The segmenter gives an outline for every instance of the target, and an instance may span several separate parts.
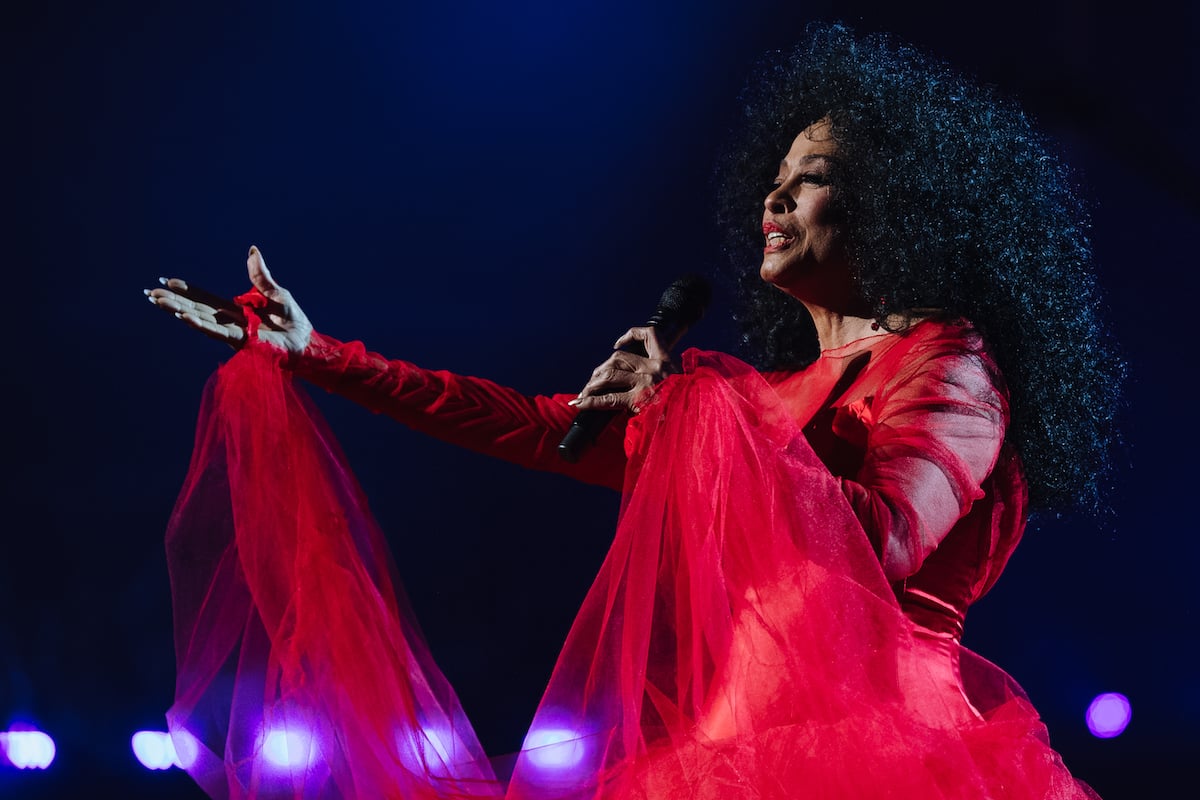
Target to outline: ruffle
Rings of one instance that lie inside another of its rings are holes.
[[[858,521],[841,491],[763,378],[736,358],[689,351],[684,366],[627,429],[630,462],[614,541],[568,635],[522,749],[499,774],[486,756],[410,613],[382,536],[333,437],[269,348],[252,343],[222,366],[206,390],[191,467],[169,526],[167,546],[174,599],[178,680],[168,725],[192,777],[214,798],[648,798],[1094,798],[1062,765],[1031,705],[1010,677],[948,639],[928,636],[903,615]]]

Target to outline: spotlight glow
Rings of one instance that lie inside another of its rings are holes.
[[[450,752],[455,749],[453,735],[448,732],[444,733],[434,727],[427,727],[422,729],[418,739],[423,761],[427,768],[437,767],[446,768],[452,763]],[[434,769],[434,774],[438,774],[438,770]]]
[[[270,763],[277,767],[289,770],[310,767],[317,760],[317,751],[316,742],[308,731],[294,727],[279,727],[265,731],[261,741],[261,748],[264,758]]]
[[[577,732],[564,728],[543,728],[530,732],[525,741],[523,749],[525,756],[532,765],[542,769],[567,769],[578,765],[585,755],[586,746]]]
[[[453,777],[452,768],[456,760],[465,757],[458,751],[463,748],[453,731],[439,727],[427,726],[412,730],[402,729],[397,731],[396,740],[401,757],[405,764],[418,771],[427,771],[433,775],[441,777]]]
[[[1131,718],[1131,705],[1129,701],[1124,695],[1117,693],[1106,693],[1097,696],[1090,704],[1086,714],[1087,725],[1091,733],[1098,738],[1110,738],[1120,735],[1129,723]]]
[[[36,730],[11,730],[6,733],[0,733],[0,748],[4,749],[8,761],[15,767],[21,769],[46,769],[53,761],[56,754],[56,748],[51,736]]]
[[[141,764],[148,769],[155,770],[164,770],[178,765],[178,761],[175,748],[170,735],[166,732],[154,731],[138,731],[131,737],[131,746],[136,757]]]
[[[199,742],[191,733],[183,729],[179,729],[169,735],[175,754],[174,765],[185,770],[190,769],[195,763],[199,755]]]

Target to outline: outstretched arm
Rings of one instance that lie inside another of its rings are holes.
[[[347,397],[375,412],[385,414],[436,438],[528,467],[566,474],[579,480],[621,489],[624,470],[623,425],[613,425],[600,437],[594,451],[575,465],[560,459],[556,447],[576,413],[568,404],[573,395],[527,396],[484,379],[427,370],[407,362],[390,360],[369,351],[359,342],[343,343],[315,332],[308,318],[290,293],[273,279],[258,248],[251,247],[246,262],[251,285],[267,299],[257,338],[288,353],[287,365],[298,375],[330,391]],[[247,319],[235,302],[211,294],[179,278],[161,279],[162,287],[144,290],[149,301],[197,331],[239,349],[247,340]]]
[[[435,438],[527,467],[564,474],[582,481],[621,490],[625,463],[623,424],[610,425],[599,437],[592,452],[575,464],[561,459],[556,448],[574,418],[575,410],[568,404],[574,395],[530,396],[482,378],[425,369],[405,361],[391,360],[367,350],[361,342],[344,343],[316,332],[305,352],[289,357],[287,364],[296,374],[329,391],[347,397],[374,412],[384,414]]]

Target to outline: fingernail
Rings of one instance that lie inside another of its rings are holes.
[[[182,320],[184,315],[180,312],[175,312],[174,316],[178,319]]]
[[[146,290],[145,291],[148,296],[147,297],[148,301],[152,303],[153,304],[157,305],[157,298],[153,297],[154,296],[149,296],[149,292],[150,291]]]
[[[252,245],[249,249],[248,256],[252,256],[256,253],[257,249],[256,246]]]
[[[158,280],[161,285],[166,285],[168,280],[164,277],[159,277]]]
[[[566,403],[571,406],[577,406],[581,402],[580,398],[576,398],[571,400]]]

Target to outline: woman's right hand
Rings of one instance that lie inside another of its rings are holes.
[[[150,301],[194,329],[237,349],[247,341],[246,318],[241,308],[233,302],[189,285],[184,280],[159,278],[163,287],[143,291]],[[246,259],[250,282],[269,302],[260,312],[261,322],[256,335],[259,340],[292,353],[302,353],[307,347],[314,329],[307,317],[288,291],[274,281],[259,250],[252,246]]]

